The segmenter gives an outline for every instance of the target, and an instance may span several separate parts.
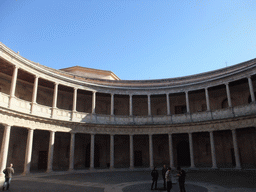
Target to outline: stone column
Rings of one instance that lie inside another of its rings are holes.
[[[210,108],[210,100],[209,99],[208,88],[205,88],[205,92],[206,100],[207,111],[208,111],[212,110]]]
[[[186,105],[187,113],[190,113],[189,100],[188,91],[185,92],[186,100]]]
[[[92,95],[92,114],[95,114],[96,106],[96,92],[94,91]]]
[[[228,102],[228,106],[231,107],[232,107],[231,97],[230,93],[229,84],[228,83],[224,84],[226,85],[226,89]]]
[[[73,95],[73,102],[72,111],[72,115],[71,119],[74,120],[75,118],[76,113],[77,101],[77,88],[74,88]]]
[[[114,94],[111,94],[111,114],[113,117],[114,113]]]
[[[152,170],[154,166],[153,153],[153,147],[152,134],[149,134],[149,155],[150,159],[149,157],[150,163],[150,167]]]
[[[233,142],[234,150],[236,165],[236,169],[241,169],[240,159],[238,146],[237,141],[236,130],[234,129],[232,129],[232,134]]]
[[[132,116],[133,116],[133,103],[132,96],[134,95],[129,95],[129,105],[130,103],[129,108],[129,115]]]
[[[133,169],[134,167],[134,156],[133,141],[133,135],[130,135],[130,169]]]
[[[216,158],[215,147],[214,140],[213,131],[208,132],[210,133],[210,139],[211,149],[212,163],[212,168],[215,169],[217,168]]]
[[[114,136],[112,133],[110,136],[110,169],[114,169]]]
[[[51,172],[52,170],[53,159],[54,145],[55,137],[55,133],[54,131],[50,131],[49,147],[48,154],[47,170],[47,172]]]
[[[38,81],[39,77],[37,76],[35,76],[33,90],[32,98],[31,109],[31,113],[33,113],[33,109],[35,104],[36,104],[37,97],[38,85]]]
[[[12,101],[15,96],[16,85],[17,83],[18,67],[16,66],[14,66],[14,69],[12,77],[10,92],[10,94],[9,107],[11,107],[11,105]]]
[[[146,95],[148,96],[148,116],[151,116],[151,100],[150,95]]]
[[[167,108],[167,115],[168,115],[172,114],[170,112],[170,106],[169,93],[166,94]]]
[[[29,174],[30,173],[31,161],[32,152],[33,142],[33,136],[34,130],[32,129],[28,129],[27,143],[26,148],[25,158],[24,169],[23,175]]]
[[[90,169],[94,169],[94,155],[95,141],[95,134],[91,134],[91,138],[90,153]]]
[[[190,153],[191,167],[191,168],[195,168],[194,159],[193,146],[193,142],[192,133],[189,133],[189,141]]]
[[[255,102],[255,96],[254,92],[253,85],[251,78],[252,77],[248,77],[249,88],[252,102]]]
[[[73,171],[74,169],[74,158],[75,144],[75,133],[71,132],[70,146],[70,150],[69,163],[69,171]]]
[[[74,88],[73,97],[73,104],[72,111],[75,112],[76,112],[77,100],[77,88]]]
[[[57,102],[58,90],[58,83],[55,83],[54,90],[53,98],[52,111],[52,118],[55,114],[55,110],[57,106]]]
[[[170,162],[170,166],[173,170],[174,167],[174,164],[173,151],[172,136],[172,134],[168,134],[169,138],[169,152]]]
[[[0,162],[1,163],[0,166],[1,166],[0,169],[0,177],[4,177],[3,170],[6,168],[7,160],[9,146],[10,134],[11,126],[9,125],[5,125],[4,133],[3,136],[1,149]]]

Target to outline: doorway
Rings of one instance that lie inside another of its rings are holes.
[[[190,166],[191,164],[190,160],[190,156],[189,143],[186,141],[182,141],[178,143],[177,148],[177,162],[178,166]]]
[[[46,170],[47,168],[47,163],[48,155],[47,151],[39,151],[38,162],[38,170]]]
[[[134,151],[134,166],[142,166],[142,151]]]
[[[98,145],[96,144],[95,143],[94,150],[94,167],[100,167],[100,150]],[[90,152],[91,146],[89,143],[86,147],[86,156],[85,167],[90,167]]]

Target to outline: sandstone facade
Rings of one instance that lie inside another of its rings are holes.
[[[56,70],[27,60],[0,43],[0,116],[1,170],[5,169],[6,163],[12,162],[17,170],[26,174],[32,171],[44,170],[50,172],[54,170],[69,170],[91,168],[125,168],[161,166],[167,164],[174,168],[178,165],[190,167],[232,168],[256,168],[256,143],[255,139],[256,113],[255,97],[256,83],[256,59],[218,70],[186,77],[155,80],[143,80],[133,81],[121,80],[111,72],[98,71],[99,78],[92,78],[92,74],[87,75],[88,69],[83,77],[79,72],[74,73],[70,70]],[[94,77],[98,70],[93,70]]]

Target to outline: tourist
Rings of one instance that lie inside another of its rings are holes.
[[[12,174],[14,174],[13,164],[10,164],[10,167],[7,167],[7,168],[3,170],[3,172],[5,175],[5,181],[3,185],[3,192],[6,188],[7,191],[9,188],[12,176]]]
[[[166,181],[167,185],[167,192],[171,192],[170,191],[172,187],[172,176],[171,169],[169,166],[165,176]]]
[[[157,182],[158,178],[159,174],[158,176],[158,170],[157,172],[156,168],[155,166],[151,173],[152,179],[151,191],[152,189],[153,191],[153,186],[155,183],[155,191],[157,188]]]
[[[178,173],[179,172],[177,175],[179,178],[179,184],[180,192],[186,192],[185,189],[185,185],[184,187],[185,183],[186,172],[182,169],[181,169],[179,165],[177,168]]]
[[[164,184],[164,190],[166,190],[166,182],[165,175],[167,171],[167,169],[166,165],[163,165],[162,171],[162,175],[164,182],[163,186]]]

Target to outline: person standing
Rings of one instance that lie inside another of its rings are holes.
[[[3,192],[5,189],[5,187],[7,191],[9,188],[12,176],[12,174],[14,174],[13,164],[11,162],[10,166],[3,170],[3,172],[5,175],[5,181],[3,187]]]
[[[156,171],[156,167],[155,166],[151,173],[152,179],[151,191],[152,189],[153,191],[153,186],[155,183],[155,191],[157,188],[157,183],[158,177],[159,175],[157,169]]]
[[[180,192],[186,192],[185,187],[185,182],[186,172],[182,169],[181,169],[179,165],[177,168],[178,173],[179,172],[177,175],[179,178],[179,184]]]
[[[167,171],[167,169],[166,165],[163,165],[162,171],[162,175],[164,182],[164,190],[166,190],[166,182],[165,175]]]
[[[165,176],[166,181],[167,185],[167,192],[171,192],[170,191],[172,187],[172,176],[171,169],[169,166]]]

